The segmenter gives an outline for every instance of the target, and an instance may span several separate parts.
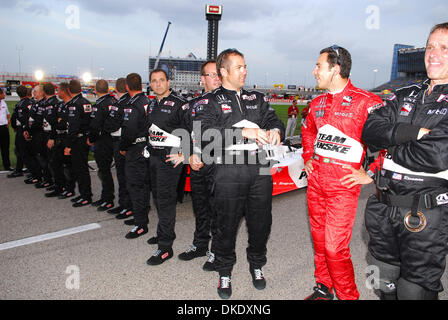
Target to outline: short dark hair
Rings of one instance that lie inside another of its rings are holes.
[[[71,80],[70,79],[69,85],[69,89],[70,93],[75,94],[77,94],[81,93],[81,84],[79,80],[73,80],[75,79]]]
[[[109,86],[107,81],[103,79],[101,79],[96,82],[95,87],[96,92],[101,93],[108,93]]]
[[[124,93],[126,93],[126,79],[122,77],[116,80],[116,88],[117,92]]]
[[[232,48],[223,51],[219,54],[216,61],[217,66],[217,72],[220,78],[222,79],[222,75],[220,71],[221,68],[225,68],[227,71],[229,67],[228,61],[228,57],[231,55],[236,55],[240,56],[244,58],[244,55],[236,49]]]
[[[45,83],[43,86],[44,93],[49,96],[50,96],[55,94],[55,90],[53,84],[51,83]]]
[[[16,89],[16,91],[19,97],[22,98],[26,97],[27,95],[27,88],[23,85],[19,85]]]
[[[142,80],[140,75],[136,73],[131,73],[126,76],[126,83],[131,91],[141,91],[142,89]]]
[[[67,82],[63,82],[59,84],[58,89],[60,91],[62,91],[68,95],[69,93],[68,88],[69,90],[69,84]]]
[[[437,24],[431,28],[428,38],[436,31],[439,30],[443,30],[448,32],[448,22],[443,23]]]
[[[204,70],[207,65],[213,63],[217,64],[216,63],[216,60],[209,60],[207,61],[201,65],[200,71],[202,76],[205,76]]]
[[[160,68],[156,69],[153,69],[155,70],[151,71],[149,78],[149,81],[151,81],[152,74],[161,72],[165,74],[166,79],[168,82],[169,78],[168,75],[166,71]]]
[[[320,54],[328,53],[327,60],[331,68],[337,64],[340,66],[341,72],[340,74],[342,78],[349,78],[351,69],[352,62],[350,53],[344,48],[334,45],[333,46],[325,48],[320,51]]]

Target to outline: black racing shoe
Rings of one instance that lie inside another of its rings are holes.
[[[45,192],[45,197],[51,198],[52,197],[57,197],[61,195],[61,192],[54,190],[54,191],[46,193]]]
[[[33,184],[40,183],[41,181],[41,179],[37,178],[29,177],[31,178],[29,178],[25,180],[24,179],[25,184]]]
[[[148,230],[147,226],[134,226],[134,228],[124,236],[127,239],[134,239],[139,237],[147,233],[148,231]]]
[[[250,273],[252,277],[252,281],[255,288],[259,290],[263,290],[266,286],[266,281],[263,275],[261,268],[250,268]]]
[[[116,214],[120,213],[123,209],[127,209],[121,206],[119,206],[108,210],[106,211],[111,214]]]
[[[203,248],[199,248],[193,245],[191,245],[186,251],[178,255],[178,258],[181,260],[185,261],[189,261],[195,258],[200,257],[206,256],[208,249],[207,247]]]
[[[88,205],[92,203],[91,199],[86,199],[82,198],[80,199],[71,206],[76,207],[82,207]]]
[[[228,299],[230,298],[232,293],[231,282],[231,276],[229,275],[220,275],[217,291],[219,296],[223,299]]]
[[[106,201],[102,203],[97,209],[97,211],[101,211],[99,212],[105,211],[114,207],[114,203],[111,201],[112,202]]]
[[[100,199],[91,203],[92,206],[96,206],[97,207],[101,205],[105,202],[107,201],[103,199]]]
[[[126,225],[135,225],[135,219],[133,218],[130,219],[124,221],[125,226]]]
[[[66,190],[62,192],[58,197],[58,199],[66,199],[74,196],[75,194],[76,193],[72,192]],[[74,199],[70,199],[72,200],[76,199],[75,197]],[[79,198],[81,197],[76,197]]]
[[[47,188],[51,186],[52,184],[51,182],[47,181],[43,181],[39,183],[36,183],[34,186],[38,189]]]
[[[115,216],[116,219],[126,219],[132,216],[133,214],[132,210],[130,209],[123,209],[120,213]]]
[[[82,198],[82,196],[78,196],[76,197],[71,199],[70,201],[75,203],[76,202]],[[66,194],[68,195],[71,193],[69,192]]]
[[[154,236],[149,239],[147,241],[148,244],[153,245],[158,243],[158,237],[156,236]]]
[[[173,255],[172,247],[167,249],[157,249],[153,256],[152,256],[148,259],[146,263],[149,265],[159,265],[161,264],[172,257]]]
[[[215,256],[213,252],[209,251],[207,251],[208,260],[207,260],[203,266],[203,270],[206,271],[215,271],[214,260],[215,260]]]
[[[14,178],[23,176],[23,172],[14,171],[10,173],[7,176],[7,178]]]
[[[334,296],[328,288],[324,285],[320,283],[316,283],[318,284],[312,289],[314,290],[313,294],[312,294],[304,299],[305,300],[333,300]]]

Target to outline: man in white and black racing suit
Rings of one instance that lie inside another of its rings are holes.
[[[379,281],[380,299],[438,299],[438,292],[443,290],[440,279],[445,269],[448,240],[448,65],[448,22],[436,26],[432,29],[427,42],[425,57],[425,65],[429,79],[421,83],[398,89],[385,106],[377,109],[370,114],[363,129],[362,138],[368,145],[371,151],[386,149],[387,153],[382,162],[382,170],[376,170],[375,178],[377,193],[368,199],[365,215],[366,228],[370,234],[368,263],[379,268]]]

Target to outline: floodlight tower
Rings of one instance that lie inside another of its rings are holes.
[[[214,60],[217,58],[218,42],[218,24],[221,19],[222,11],[222,6],[218,5],[206,5],[206,19],[208,22],[208,29],[207,52],[207,60]]]

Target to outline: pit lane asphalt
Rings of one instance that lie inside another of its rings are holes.
[[[180,261],[177,256],[191,245],[194,229],[194,220],[190,197],[186,196],[183,203],[177,204],[176,237],[173,247],[174,257],[159,266],[148,266],[145,261],[156,251],[156,246],[150,246],[145,241],[156,233],[157,215],[153,208],[149,215],[149,233],[137,239],[128,240],[123,237],[131,228],[107,212],[97,212],[93,206],[73,208],[70,201],[44,198],[44,189],[37,189],[33,186],[24,184],[22,177],[7,180],[6,173],[0,173],[0,244],[29,237],[98,222],[101,228],[54,239],[0,251],[0,300],[11,299],[40,299],[47,300],[72,299],[76,300],[91,299],[113,300],[117,299],[220,300],[216,291],[218,280],[217,273],[202,271],[206,256],[188,262]],[[267,282],[265,290],[256,290],[252,284],[245,253],[247,242],[247,233],[244,220],[240,227],[237,239],[237,262],[233,270],[232,281],[233,293],[231,299],[246,300],[300,300],[310,294],[314,284],[313,252],[306,206],[306,188],[275,196],[273,200],[273,224],[268,246],[268,263],[263,269]],[[355,269],[357,286],[362,300],[377,300],[377,296],[366,285],[366,259],[368,235],[365,231],[363,213],[367,198],[373,191],[373,184],[362,189],[350,248]],[[100,186],[96,171],[91,171],[93,200],[97,200],[100,193]],[[69,289],[75,272],[79,270],[79,289]],[[442,280],[444,287],[448,289],[448,277],[446,271]],[[442,292],[439,299],[448,300],[448,293]]]

